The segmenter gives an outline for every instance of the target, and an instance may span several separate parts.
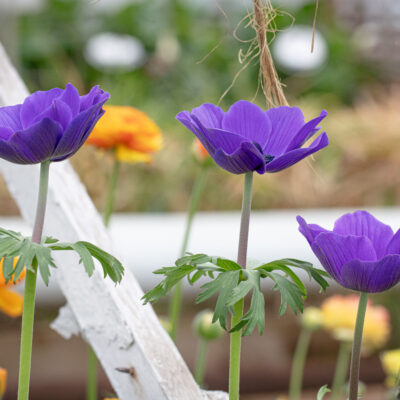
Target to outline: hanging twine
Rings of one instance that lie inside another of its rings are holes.
[[[289,105],[284,94],[281,83],[275,68],[267,41],[266,35],[268,23],[268,16],[272,8],[270,0],[266,0],[266,4],[264,7],[262,0],[253,0],[254,6],[255,27],[260,53],[260,68],[262,76],[263,90],[266,98],[267,108]]]

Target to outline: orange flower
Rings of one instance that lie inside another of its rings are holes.
[[[0,368],[0,399],[2,398],[6,390],[7,378],[7,370],[3,368]]]
[[[115,151],[116,158],[120,161],[125,162],[147,162],[151,161],[151,154],[159,150],[162,145],[162,136],[159,127],[143,112],[129,106],[103,106],[106,112],[96,125],[89,137],[86,143],[90,144],[103,149],[110,149]]]
[[[209,154],[201,142],[197,139],[196,138],[193,144],[193,151],[195,156],[197,160],[201,162],[208,158],[209,156]]]
[[[23,302],[23,296],[8,289],[12,286],[15,284],[11,280],[6,284],[3,274],[3,258],[0,261],[0,311],[11,317],[18,317],[22,314]],[[23,278],[25,274],[25,270],[21,273],[19,281],[16,282],[16,285]]]
[[[341,295],[334,295],[325,300],[321,307],[323,318],[323,325],[326,330],[330,331],[336,339],[341,340],[352,341],[355,325],[359,299],[358,295],[343,296]],[[383,347],[389,338],[390,334],[390,318],[389,313],[384,306],[374,305],[370,300],[368,302],[364,325],[363,340],[363,346],[365,351],[371,351]]]

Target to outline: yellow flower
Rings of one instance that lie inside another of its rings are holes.
[[[330,331],[337,340],[352,341],[355,325],[359,299],[358,295],[343,296],[341,295],[334,295],[324,301],[321,307],[323,318],[323,326],[326,330]],[[380,348],[384,346],[388,339],[390,334],[390,317],[388,311],[382,306],[376,306],[370,301],[368,301],[367,309],[365,319],[363,337],[363,347],[365,351],[372,351]]]
[[[387,376],[386,383],[388,386],[393,387],[399,382],[400,376],[400,348],[395,350],[386,351],[381,354],[381,360],[383,368]]]
[[[4,394],[6,390],[7,378],[7,370],[3,368],[0,368],[0,400]]]
[[[23,302],[23,296],[8,289],[14,284],[11,280],[6,284],[5,280],[3,276],[3,258],[0,261],[0,311],[11,317],[18,317],[22,314]],[[20,277],[20,281],[24,276],[25,272],[24,270]]]
[[[135,163],[138,162],[147,162],[151,161],[151,154],[158,151],[162,145],[162,136],[159,127],[143,112],[129,106],[103,106],[106,112],[96,125],[89,137],[86,143],[93,145],[100,148],[114,150],[116,157],[119,161]]]

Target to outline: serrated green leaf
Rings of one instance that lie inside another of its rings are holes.
[[[274,262],[273,262],[257,267],[256,269],[260,271],[264,271],[271,272],[275,270],[279,270],[283,271],[286,275],[290,277],[294,283],[298,286],[305,296],[307,293],[306,288],[299,277],[287,266],[286,265]],[[267,276],[269,275],[265,274],[263,275]]]
[[[36,260],[40,274],[45,284],[48,285],[49,281],[50,273],[50,266],[55,267],[54,261],[51,256],[51,252],[50,248],[39,245],[34,245],[35,253],[34,261]]]
[[[299,287],[288,279],[276,273],[272,272],[266,272],[272,279],[275,283],[274,290],[279,290],[281,294],[281,304],[279,314],[281,316],[285,313],[288,305],[296,316],[298,310],[303,311],[303,300],[305,296]]]
[[[317,400],[323,400],[323,399],[327,393],[331,392],[331,391],[327,386],[326,384],[319,389],[317,396]]]
[[[236,271],[231,271],[221,272],[215,280],[209,282],[202,286],[203,291],[196,300],[196,303],[200,303],[206,300],[215,294],[219,292],[217,301],[214,312],[213,322],[219,321],[222,327],[226,330],[226,323],[228,308],[226,302],[232,291],[238,284],[240,271],[234,270]]]
[[[124,269],[121,263],[115,257],[89,242],[84,241],[80,241],[74,244],[82,244],[89,251],[91,255],[99,261],[103,269],[104,277],[109,276],[115,283],[120,282],[123,276]]]
[[[87,248],[81,243],[78,242],[71,245],[71,247],[79,254],[80,258],[80,262],[83,263],[85,269],[89,277],[94,273],[95,267],[91,254]]]
[[[192,285],[196,282],[207,273],[208,272],[206,272],[199,270],[195,272],[192,277],[188,277],[188,280],[191,285]]]
[[[5,257],[3,260],[3,276],[7,284],[12,278],[14,266],[14,257]]]
[[[181,267],[168,267],[161,269],[164,271],[165,277],[162,282],[155,287],[151,290],[146,293],[142,298],[145,304],[149,302],[154,302],[158,301],[162,297],[163,297],[180,281],[191,274],[195,269],[193,266],[185,265]]]
[[[184,265],[191,265],[193,266],[203,264],[210,261],[213,258],[205,254],[199,253],[201,254],[190,254],[186,256],[180,257],[182,258],[177,259],[175,263],[177,267],[180,267]]]
[[[287,265],[293,266],[293,267],[302,269],[306,271],[311,281],[313,279],[321,286],[321,291],[325,291],[329,284],[323,277],[331,277],[326,271],[320,269],[314,268],[311,263],[295,259],[284,259],[279,261],[281,261]]]
[[[221,268],[227,271],[236,270],[242,270],[242,268],[240,265],[233,261],[228,259],[221,258],[217,258],[215,264]]]
[[[86,270],[90,276],[93,272],[94,269],[93,260],[88,260],[92,257],[97,259],[100,263],[103,269],[104,277],[108,276],[116,283],[121,281],[123,275],[124,269],[121,263],[115,257],[89,242],[83,241],[79,241],[75,243],[59,243],[49,244],[48,248],[56,251],[59,250],[73,250],[77,252]],[[88,256],[87,251],[90,255],[90,257]]]
[[[59,240],[50,236],[47,236],[44,241],[45,244],[53,244],[59,242]]]
[[[31,242],[27,240],[27,244],[25,246],[24,251],[22,251],[16,264],[14,270],[14,282],[18,279],[24,268],[25,267],[30,270],[33,271],[32,262],[35,255],[35,250]]]

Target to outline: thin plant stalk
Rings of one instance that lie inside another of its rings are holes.
[[[340,344],[336,366],[332,385],[332,389],[331,400],[340,400],[343,393],[344,388],[349,368],[349,364],[351,352],[351,344],[346,341],[341,341]]]
[[[361,351],[363,330],[366,311],[368,299],[368,293],[362,292],[361,291],[360,296],[355,329],[352,350],[350,370],[349,387],[349,400],[358,400],[358,389],[359,379],[360,361]]]
[[[107,228],[109,225],[111,216],[112,216],[114,208],[116,191],[119,172],[120,166],[120,162],[115,156],[112,170],[109,182],[107,195],[103,218],[104,224]],[[86,393],[87,400],[97,400],[98,396],[98,386],[97,371],[98,367],[97,358],[96,354],[90,346],[88,353],[87,370],[87,395]]]
[[[240,230],[237,263],[243,267],[241,268],[246,268],[249,226],[251,208],[252,192],[253,172],[248,172],[245,176],[242,205]],[[242,331],[241,329],[230,334],[230,354],[229,377],[229,400],[239,400],[240,373],[240,367],[241,345]],[[233,314],[231,323],[231,327],[234,327],[240,320],[243,314],[244,300],[242,299],[233,305]]]
[[[301,397],[304,367],[312,334],[311,330],[306,328],[302,328],[300,335],[298,339],[294,356],[292,366],[291,376],[290,380],[289,389],[289,400],[299,400]]]
[[[196,178],[192,191],[189,203],[189,207],[187,217],[185,231],[182,245],[180,255],[184,256],[187,249],[194,217],[197,211],[201,196],[204,189],[208,167],[205,162],[203,163],[200,171]],[[171,299],[169,310],[169,319],[171,323],[170,337],[175,341],[180,317],[182,298],[182,282],[180,281],[176,286]]]
[[[199,386],[201,387],[203,386],[205,371],[207,354],[208,346],[208,341],[202,338],[200,338],[199,342],[196,362],[195,369],[194,377]]]
[[[107,228],[109,225],[110,219],[114,209],[115,197],[117,184],[120,165],[120,162],[115,156],[112,172],[110,177],[108,190],[104,213],[104,223]]]
[[[32,270],[27,268],[25,282],[24,297],[21,332],[20,359],[18,390],[18,400],[29,400],[29,395],[30,377],[34,321],[35,301],[37,273],[37,263],[35,259],[32,264]],[[41,164],[40,171],[40,177],[38,198],[36,214],[32,236],[32,242],[39,244],[41,242],[43,229],[47,198],[50,160]]]

